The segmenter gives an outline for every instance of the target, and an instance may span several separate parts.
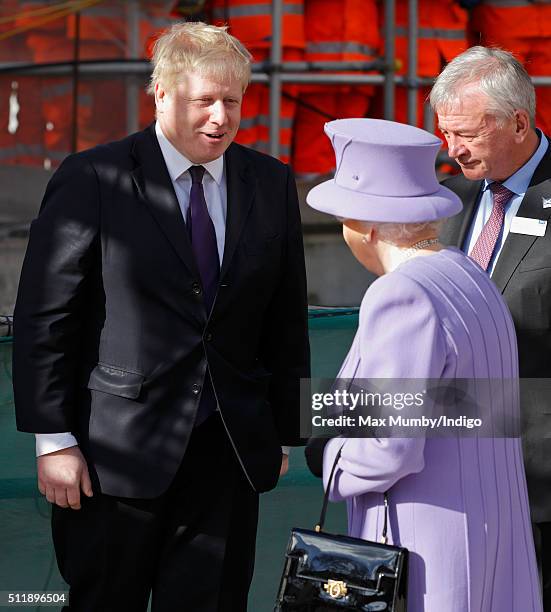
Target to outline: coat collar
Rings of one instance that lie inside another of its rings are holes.
[[[463,211],[453,217],[446,222],[442,230],[440,238],[442,243],[457,246],[461,248],[473,219],[476,210],[476,206],[483,181],[469,181],[462,176],[458,176],[444,182],[444,185],[452,189],[460,198],[463,204]]]
[[[154,123],[136,135],[132,152],[137,164],[132,173],[133,180],[139,192],[161,229],[181,260],[195,278],[200,277],[194,259],[189,238],[172,183],[158,142],[155,134]]]
[[[551,198],[551,146],[549,146],[545,155],[535,171],[516,216],[548,220],[551,216],[551,209],[543,207],[543,198]],[[501,291],[504,291],[512,275],[537,238],[536,236],[512,233],[510,231],[505,241],[493,272],[492,278]]]
[[[256,191],[256,179],[250,157],[246,149],[232,142],[225,154],[227,194],[227,217],[226,222],[225,245],[220,277],[222,281],[228,271],[247,217],[254,200]]]
[[[175,148],[164,134],[158,120],[155,124],[155,134],[171,179],[173,183],[186,172],[190,167],[194,165],[192,161]],[[224,169],[223,155],[210,162],[207,162],[202,164],[205,169],[219,186],[222,180]]]

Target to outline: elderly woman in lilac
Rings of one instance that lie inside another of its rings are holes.
[[[442,378],[513,379],[518,377],[517,352],[514,328],[507,307],[485,271],[458,250],[437,244],[438,220],[456,214],[462,206],[455,195],[437,183],[433,165],[441,141],[416,127],[378,120],[350,119],[331,122],[325,126],[338,159],[335,178],[314,188],[306,198],[310,206],[343,219],[343,237],[354,255],[365,267],[380,276],[367,291],[361,304],[359,330],[338,377],[362,379],[399,378],[437,379]],[[379,539],[384,515],[383,492],[388,491],[390,507],[389,542],[409,548],[408,612],[541,612],[542,608],[528,506],[521,445],[519,438],[349,438],[345,440],[331,493],[332,501],[347,501],[350,535],[370,540]],[[324,455],[324,483],[344,440],[340,438],[328,442]]]

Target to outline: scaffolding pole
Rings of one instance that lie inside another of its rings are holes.
[[[283,71],[280,76],[281,83],[351,84],[360,85],[369,84],[384,85],[387,76],[380,74],[363,74],[313,73],[289,72]],[[151,73],[151,65],[147,60],[129,61],[95,61],[86,60],[79,62],[77,71],[80,76],[122,76],[131,74],[148,78]],[[74,69],[74,62],[69,61],[49,64],[31,64],[24,62],[16,62],[0,63],[0,74],[23,75],[34,75],[48,77],[70,76]],[[551,76],[531,76],[532,83],[537,87],[551,87]],[[253,71],[251,81],[255,83],[270,83],[270,75],[266,73]],[[330,64],[333,71],[337,69],[348,71],[359,70],[358,66],[343,62]],[[432,86],[434,79],[427,77],[417,77],[417,86]],[[402,76],[393,76],[394,85],[406,86],[409,78]],[[292,63],[288,61],[282,68]],[[316,69],[321,68],[316,64]],[[366,69],[367,64],[362,69]]]
[[[407,100],[407,111],[408,123],[412,125],[417,125],[418,103],[418,92],[419,86],[417,81],[418,61],[418,40],[419,36],[418,9],[418,0],[409,0],[408,13],[408,77]]]
[[[279,157],[280,149],[279,145],[280,141],[280,122],[281,100],[281,74],[282,52],[282,19],[283,11],[282,0],[274,0],[272,3],[272,41],[270,54],[271,64],[271,70],[269,74],[269,99],[270,103],[269,132],[269,152],[274,157]]]
[[[423,107],[423,126],[426,131],[433,133],[435,132],[435,128],[434,113],[430,104],[425,103]]]
[[[385,34],[385,62],[386,66],[384,82],[384,118],[390,120],[394,120],[395,100],[395,80],[394,80],[396,64],[395,51],[395,0],[385,0],[385,26],[384,30]]]
[[[127,53],[127,57],[131,59],[135,59],[139,58],[141,54],[140,41],[140,26],[139,22],[140,14],[140,8],[138,0],[129,0],[126,5],[127,15],[127,38],[128,42]],[[133,74],[128,74],[125,79],[126,81],[126,123],[127,133],[131,134],[139,129],[139,90],[138,77]]]
[[[305,74],[313,78],[334,82],[336,76],[339,83],[349,83],[349,77],[368,78],[363,82],[383,83],[384,79],[383,75],[363,74],[352,75],[346,74],[323,74],[323,72],[308,72],[312,71],[349,71],[384,70],[384,60],[369,62],[287,62],[280,64],[282,81],[291,82],[296,77],[300,82]],[[127,60],[82,60],[78,62],[77,70],[79,75],[98,76],[116,76],[134,75],[145,78],[149,77],[151,73],[151,65],[149,61],[141,59],[131,59]],[[73,61],[57,62],[40,64],[23,62],[14,62],[0,63],[0,74],[54,76],[71,75],[76,65]],[[271,66],[270,62],[253,63],[252,70],[252,82],[270,83]],[[396,77],[398,83],[404,82],[404,77]]]
[[[72,112],[71,152],[76,153],[78,149],[78,130],[79,126],[78,113],[79,89],[80,75],[78,70],[80,54],[80,11],[75,12],[75,35],[73,49],[73,60],[74,58],[72,73],[72,99],[71,114]]]

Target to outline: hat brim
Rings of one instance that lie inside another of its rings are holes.
[[[306,200],[309,206],[318,211],[343,218],[361,221],[382,222],[413,223],[437,220],[453,216],[460,212],[463,206],[459,197],[451,190],[441,185],[435,193],[427,195],[407,197],[385,196],[379,196],[356,192],[339,186],[333,178],[312,188],[307,195]]]

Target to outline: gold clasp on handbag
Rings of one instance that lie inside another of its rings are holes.
[[[324,586],[324,588],[331,598],[338,599],[345,596],[347,593],[346,583],[343,581],[338,581],[329,579],[327,583]]]

